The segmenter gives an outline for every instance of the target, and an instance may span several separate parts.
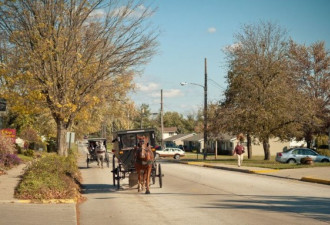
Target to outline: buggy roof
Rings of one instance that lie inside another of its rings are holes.
[[[107,139],[105,138],[90,138],[88,139],[89,143],[91,141],[104,141]]]
[[[117,135],[123,134],[136,133],[140,133],[151,132],[155,132],[155,129],[151,128],[147,128],[149,129],[143,129],[127,130],[123,130],[115,132]]]

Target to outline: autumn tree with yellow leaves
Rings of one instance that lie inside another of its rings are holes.
[[[114,99],[121,99],[132,86],[132,79],[144,63],[147,63],[155,52],[157,34],[148,21],[153,12],[149,7],[145,7],[141,2],[132,1],[98,0],[32,0],[6,1],[2,0],[0,11],[0,28],[11,50],[6,63],[7,72],[2,76],[6,90],[2,93],[9,102],[11,109],[20,112],[31,113],[36,111],[49,113],[55,121],[57,128],[58,155],[67,155],[65,140],[66,134],[74,125],[78,126],[80,121],[90,120],[93,116],[92,111],[96,108],[100,108],[111,105]]]

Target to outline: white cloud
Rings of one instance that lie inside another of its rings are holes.
[[[93,11],[92,11],[89,16],[91,18],[97,19],[104,18],[106,15],[105,11],[102,9],[97,9]]]
[[[141,4],[141,5],[138,6],[138,10],[143,11],[147,8],[145,6]]]
[[[163,97],[166,98],[174,98],[179,96],[183,96],[183,92],[182,94],[181,90],[177,89],[171,89],[167,90],[164,90],[163,93]],[[156,97],[160,97],[161,93],[160,95],[160,89],[159,92],[155,92],[151,94],[153,95],[150,96]]]
[[[121,17],[124,14],[126,17],[139,18],[143,16],[151,16],[152,14],[151,10],[146,8],[144,5],[138,5],[135,9],[131,9],[125,6],[122,6],[113,10],[113,15]]]
[[[242,46],[242,44],[240,43],[234,43],[234,44],[226,46],[224,49],[224,51],[226,51],[232,53],[236,51],[237,50],[239,50]]]
[[[211,33],[215,33],[216,32],[216,28],[212,27],[210,27],[209,29],[208,27],[208,32]]]
[[[183,92],[182,94],[181,90],[177,89],[172,89],[164,91],[164,97],[171,98],[177,97],[179,96],[183,96]]]
[[[151,91],[160,90],[159,88],[159,84],[151,82],[146,84],[137,83],[136,86],[138,91],[146,92]]]

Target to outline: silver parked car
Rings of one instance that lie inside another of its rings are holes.
[[[283,152],[278,152],[276,155],[276,161],[284,163],[300,163],[300,161],[302,158],[309,157],[315,162],[330,162],[330,157],[321,155],[314,151],[314,150],[307,148],[293,148]]]

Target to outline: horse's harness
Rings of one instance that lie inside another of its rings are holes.
[[[143,158],[138,157],[140,156],[140,152],[142,151],[142,148],[138,148],[137,150],[136,159],[136,163],[143,165],[152,165],[154,161],[152,158],[152,156],[150,160],[146,160]],[[144,149],[146,152],[146,154],[152,154],[152,150],[151,152],[150,148],[146,148]]]

